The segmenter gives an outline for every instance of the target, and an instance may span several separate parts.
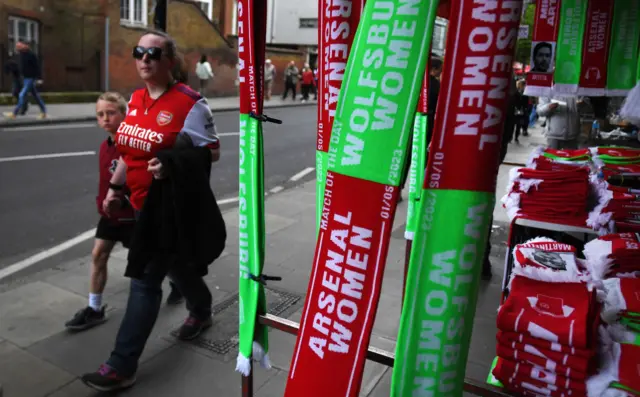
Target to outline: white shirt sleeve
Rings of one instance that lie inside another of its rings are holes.
[[[219,141],[215,124],[210,108],[205,98],[201,98],[192,107],[185,120],[181,133],[189,137],[194,146],[206,146],[214,149],[219,148]]]
[[[209,62],[206,62],[205,65],[206,70],[209,76],[212,78],[214,77],[211,66]]]

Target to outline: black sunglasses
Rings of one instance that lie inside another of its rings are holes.
[[[139,60],[143,59],[144,55],[146,54],[148,55],[148,59],[157,61],[161,59],[162,53],[162,48],[156,47],[152,47],[146,48],[142,46],[135,46],[133,50],[132,54],[134,58]]]

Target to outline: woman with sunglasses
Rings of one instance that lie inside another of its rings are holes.
[[[145,201],[154,178],[171,182],[158,156],[177,144],[182,147],[187,142],[189,146],[210,148],[211,162],[219,160],[219,143],[212,115],[206,100],[184,83],[186,76],[173,39],[160,31],[143,34],[133,52],[136,68],[146,87],[133,92],[129,103],[127,116],[120,125],[116,138],[117,147],[122,156],[110,184],[110,189],[104,202],[105,211],[109,212],[125,181],[131,192],[130,201],[138,217],[144,216],[143,206],[150,205],[151,196]],[[139,277],[132,277],[128,304],[110,358],[94,373],[85,374],[81,379],[85,384],[100,391],[113,391],[131,387],[134,383],[139,359],[157,318],[161,304],[162,294],[161,284],[168,272],[188,302],[189,316],[180,329],[178,335],[181,340],[192,340],[212,324],[211,314],[212,296],[200,273],[193,266],[158,265],[162,258],[144,264]],[[132,265],[131,253],[126,275],[130,276],[129,269]],[[132,251],[137,241],[133,239]]]

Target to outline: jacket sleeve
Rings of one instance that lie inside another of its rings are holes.
[[[551,99],[548,97],[540,97],[538,101],[538,104],[536,108],[538,115],[545,117],[549,116],[552,112],[549,106],[551,103]]]
[[[212,78],[214,77],[211,66],[209,62],[206,62],[205,64],[206,70],[209,76]]]

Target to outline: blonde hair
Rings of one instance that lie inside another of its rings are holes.
[[[116,92],[105,92],[99,96],[98,100],[101,100],[115,104],[120,112],[125,115],[127,114],[127,102],[122,95]]]

